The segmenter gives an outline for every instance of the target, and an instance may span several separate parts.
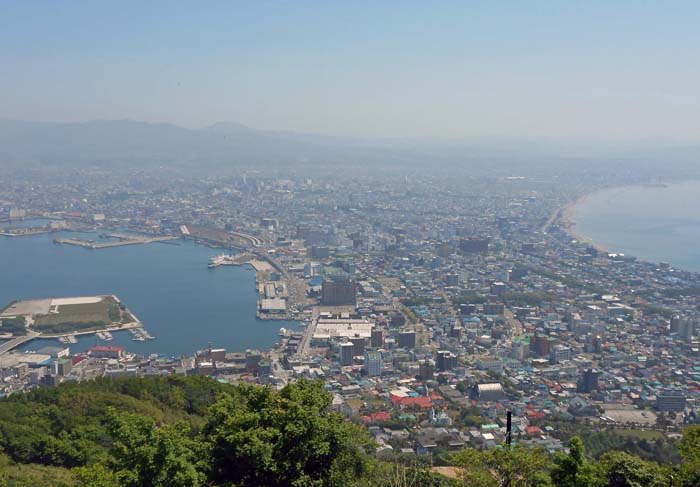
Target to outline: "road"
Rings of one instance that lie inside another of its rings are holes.
[[[298,349],[298,355],[304,356],[308,355],[311,348],[311,342],[314,334],[316,330],[320,312],[320,308],[318,306],[314,306],[312,312],[312,316],[311,320],[309,324],[306,328]]]
[[[23,344],[36,338],[41,334],[32,331],[28,331],[27,335],[16,337],[0,345],[0,354],[6,353],[13,349],[18,347]]]
[[[519,337],[522,333],[522,325],[520,321],[514,315],[510,309],[506,309],[505,312],[506,321],[508,322],[511,328],[512,332],[512,337],[515,338]]]
[[[286,385],[292,381],[293,375],[292,370],[286,370],[283,365],[281,359],[281,352],[276,349],[270,352],[270,362],[272,366],[272,374],[281,380],[282,386]]]

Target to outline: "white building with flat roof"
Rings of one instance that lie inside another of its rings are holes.
[[[315,346],[327,344],[332,340],[338,340],[354,338],[371,338],[371,332],[374,324],[366,320],[356,319],[320,319],[317,323],[316,328],[313,334],[312,341]]]

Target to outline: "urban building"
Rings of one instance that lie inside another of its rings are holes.
[[[321,304],[327,306],[356,305],[356,285],[353,281],[347,280],[335,280],[331,281],[324,281],[322,285],[322,293]]]
[[[411,349],[416,347],[416,331],[404,331],[399,333],[398,338],[398,346],[401,348],[406,348]]]
[[[382,356],[380,352],[376,351],[366,351],[364,359],[364,367],[366,372],[368,376],[373,377],[380,376],[383,367]]]
[[[341,365],[345,366],[349,366],[353,364],[354,354],[354,344],[351,342],[340,343],[339,349],[340,347],[340,359]]]
[[[655,407],[657,411],[666,412],[679,412],[685,410],[687,401],[687,395],[683,390],[677,389],[666,389],[658,392],[656,398]]]

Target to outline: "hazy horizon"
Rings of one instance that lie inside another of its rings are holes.
[[[255,132],[285,135],[314,136],[345,139],[386,141],[415,140],[458,142],[462,140],[477,139],[490,140],[518,140],[557,144],[595,143],[617,145],[634,144],[638,143],[652,146],[667,144],[671,145],[700,143],[700,136],[684,139],[679,137],[647,136],[614,137],[577,135],[571,136],[490,134],[471,134],[449,135],[437,134],[413,135],[407,134],[385,135],[368,134],[362,135],[353,135],[324,132],[317,132],[289,129],[290,130],[260,127],[236,120],[219,120],[199,126],[189,126],[175,122],[160,120],[141,120],[133,118],[112,118],[69,120],[48,120],[4,117],[0,117],[0,122],[16,122],[29,124],[66,125],[87,125],[95,123],[125,123],[142,124],[152,126],[170,126],[189,130],[200,131],[215,128],[219,126],[237,127],[244,130],[248,129]]]
[[[234,4],[215,2],[205,6],[152,2],[46,4],[11,1],[4,4],[0,60],[8,68],[0,79],[0,90],[11,94],[0,109],[0,118],[60,122],[125,119],[200,128],[225,120],[264,130],[362,137],[539,137],[618,140],[699,140],[700,103],[695,90],[700,78],[700,63],[695,55],[700,43],[694,20],[700,12],[698,3],[648,4],[629,2],[567,5],[532,2],[515,5],[404,2],[399,8],[389,3],[322,4],[317,2]]]

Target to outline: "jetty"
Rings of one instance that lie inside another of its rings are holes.
[[[117,239],[117,241],[103,242],[97,242],[90,240],[68,238],[54,239],[54,243],[74,245],[92,249],[98,249],[115,247],[129,245],[154,243],[155,242],[167,242],[178,239],[180,237],[170,236],[151,237],[114,233],[104,237]]]

